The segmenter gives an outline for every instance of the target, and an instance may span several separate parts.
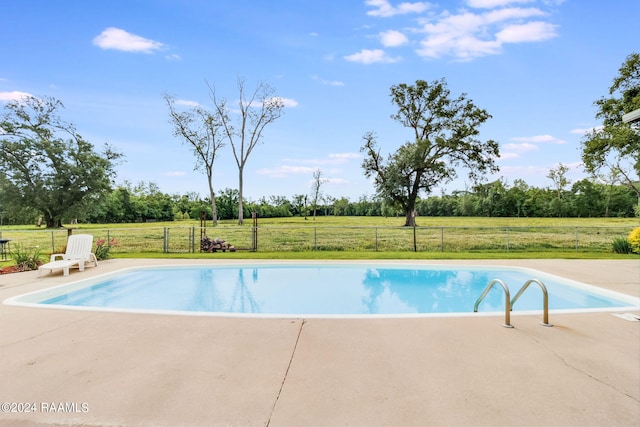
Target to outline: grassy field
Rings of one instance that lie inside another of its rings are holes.
[[[116,240],[118,245],[112,248],[112,256],[117,257],[269,258],[274,259],[356,259],[360,258],[375,259],[402,258],[410,259],[533,258],[634,258],[639,256],[613,254],[612,243],[615,238],[626,237],[633,228],[640,226],[640,220],[636,218],[516,218],[418,217],[416,228],[401,227],[405,218],[319,216],[314,219],[292,218],[258,219],[258,252],[248,251],[253,245],[252,219],[245,220],[245,225],[239,226],[235,220],[221,221],[214,228],[210,220],[202,230],[198,221],[155,222],[130,224],[83,224],[68,226],[75,233],[91,233],[98,239]],[[10,246],[17,245],[28,250],[39,249],[44,256],[63,250],[69,230],[47,229],[30,226],[2,226],[0,230],[0,238],[11,239]],[[201,232],[211,238],[220,237],[241,250],[234,253],[203,254],[199,252]]]
[[[540,218],[508,217],[504,218],[488,217],[416,217],[417,227],[464,226],[475,227],[534,226],[557,227],[571,226],[590,227],[609,227],[622,226],[635,227],[640,226],[640,218]],[[317,216],[314,220],[312,217],[262,218],[258,220],[258,227],[267,226],[362,226],[401,227],[404,223],[404,218],[400,217],[336,216]],[[193,227],[199,227],[200,223],[196,220],[180,220],[178,221],[114,224],[89,224],[65,225],[66,228],[75,228],[83,230],[115,228]],[[0,231],[7,230],[43,230],[42,227],[23,225],[16,226],[0,226]],[[237,227],[237,220],[220,220],[217,227]],[[248,217],[242,227],[252,227],[252,220]],[[206,228],[215,228],[209,219],[206,224]]]

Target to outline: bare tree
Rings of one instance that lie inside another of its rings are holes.
[[[566,186],[568,186],[571,182],[566,178],[566,174],[569,170],[568,166],[561,163],[555,168],[551,168],[548,173],[547,177],[553,181],[555,188],[557,199],[557,203],[558,217],[562,216],[562,194]]]
[[[245,92],[245,80],[238,78],[239,101],[237,106],[239,116],[232,116],[226,100],[218,98],[214,87],[209,84],[210,96],[217,111],[217,116],[221,122],[225,136],[232,147],[234,157],[238,168],[239,180],[238,189],[239,193],[238,202],[238,223],[243,224],[243,174],[246,163],[255,146],[261,141],[265,127],[280,117],[284,106],[283,98],[274,96],[274,89],[264,82],[259,82],[255,90],[247,96]]]
[[[318,169],[313,172],[313,176],[314,180],[312,185],[313,199],[313,219],[315,220],[318,203],[318,199],[321,194],[321,186],[327,181],[322,178],[322,170]]]
[[[207,176],[212,210],[213,224],[216,225],[218,217],[213,180],[214,164],[218,150],[224,146],[223,140],[224,136],[221,130],[222,123],[217,115],[212,114],[201,106],[195,106],[188,111],[180,112],[175,109],[175,98],[165,93],[164,98],[169,109],[170,122],[173,126],[173,132],[174,136],[181,138],[189,144],[196,159],[194,170],[204,170]]]

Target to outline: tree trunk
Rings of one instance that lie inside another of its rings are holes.
[[[405,212],[405,226],[409,227],[413,227],[416,226],[414,211],[414,209],[411,209]]]
[[[238,193],[239,191],[238,204],[238,224],[241,225],[243,224],[243,167],[239,167],[239,186]]]
[[[45,215],[45,218],[46,228],[62,228],[62,224],[61,219],[55,219],[49,216],[50,215]]]
[[[209,176],[209,187],[211,203],[212,211],[212,222],[214,226],[217,225],[218,216],[217,211],[217,207],[214,189],[213,188],[211,180],[211,176]]]

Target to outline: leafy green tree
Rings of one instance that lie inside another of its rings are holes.
[[[605,168],[621,175],[624,183],[640,197],[640,182],[638,178],[640,174],[640,125],[636,124],[624,123],[622,119],[623,115],[640,108],[640,54],[632,53],[626,59],[609,89],[609,96],[601,98],[594,103],[597,108],[596,118],[603,120],[602,128],[595,129],[582,140],[582,159],[587,171],[595,174],[601,169]]]
[[[212,219],[213,217],[211,209],[211,203],[209,199],[205,197],[204,200],[200,199],[194,201],[191,206],[189,213],[189,217],[194,220],[200,220],[203,213],[204,213],[206,219]]]
[[[172,197],[174,202],[175,208],[175,212],[180,215],[181,219],[183,219],[188,216],[189,213],[192,209],[199,197],[198,193],[192,191],[182,195],[178,194],[174,194]]]
[[[457,211],[459,216],[475,216],[475,200],[476,196],[467,190],[458,190],[453,192],[453,196],[458,200],[458,204]]]
[[[508,211],[503,202],[504,197],[507,191],[505,185],[502,180],[498,180],[484,184],[478,184],[473,187],[473,191],[477,197],[477,204],[476,211],[478,215],[493,217],[500,216],[508,216]]]
[[[380,153],[375,134],[371,132],[364,135],[364,145],[360,150],[366,154],[362,164],[366,177],[374,177],[377,194],[385,200],[392,203],[404,212],[406,226],[415,226],[416,201],[421,192],[430,193],[434,187],[447,183],[456,178],[458,167],[466,167],[470,178],[475,181],[487,172],[494,172],[498,170],[493,159],[499,156],[499,145],[493,140],[483,142],[478,139],[478,127],[491,117],[485,110],[479,108],[463,94],[452,100],[445,79],[429,82],[419,80],[413,85],[402,84],[391,87],[392,103],[398,107],[398,112],[391,118],[413,131],[413,140],[405,143],[385,160]]]
[[[554,185],[554,190],[556,193],[556,198],[553,205],[557,212],[557,216],[559,217],[563,216],[564,211],[564,207],[563,196],[565,191],[565,187],[570,184],[570,181],[566,178],[566,174],[569,170],[568,166],[561,163],[556,167],[550,169],[547,177],[553,181]]]
[[[278,217],[289,217],[293,216],[294,209],[290,201],[284,196],[270,196],[269,201],[274,207],[274,214]]]
[[[102,154],[94,151],[94,146],[83,138],[71,123],[64,122],[57,113],[64,106],[60,101],[50,97],[41,99],[30,96],[17,101],[11,101],[6,104],[4,113],[0,118],[0,168],[6,173],[6,178],[3,182],[3,198],[11,201],[14,206],[29,207],[42,214],[47,227],[61,226],[64,215],[71,217],[80,215],[110,191],[116,160],[122,156],[106,145]]]
[[[220,192],[220,196],[218,197],[219,211],[219,219],[233,219],[236,215],[237,204],[238,196],[238,191],[235,189],[226,188]]]
[[[571,210],[573,215],[579,217],[598,217],[602,216],[604,211],[603,207],[605,198],[603,192],[603,184],[596,184],[590,180],[585,178],[574,183],[571,189],[572,197]]]
[[[9,188],[9,184],[4,173],[0,172],[0,225],[21,224],[35,224],[39,216],[39,212],[31,207],[22,205],[21,203],[21,199],[13,199],[5,195],[5,190]]]
[[[161,192],[157,184],[152,182],[148,182],[140,181],[133,189],[134,199],[133,197],[134,205],[138,207],[136,208],[137,220],[142,220],[173,221],[174,217],[173,213],[175,208],[175,204],[173,199],[170,195]]]
[[[616,185],[610,189],[611,195],[609,201],[609,209],[611,216],[620,217],[632,217],[636,215],[633,208],[637,207],[637,195],[632,189],[625,185]]]
[[[515,179],[513,185],[507,189],[502,199],[502,209],[504,212],[504,216],[518,217],[527,216],[527,214],[524,208],[526,199],[526,194],[529,188],[525,181],[521,179]]]
[[[334,215],[339,216],[347,216],[352,215],[352,205],[346,197],[341,197],[340,199],[334,200],[333,205],[333,209]]]
[[[307,213],[307,206],[306,208],[307,200],[307,196],[303,194],[295,194],[292,199],[293,213],[295,215],[302,216],[306,217]]]

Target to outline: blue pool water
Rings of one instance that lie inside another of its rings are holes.
[[[59,307],[81,307],[103,309],[200,313],[234,313],[270,315],[392,315],[462,313],[473,313],[474,303],[490,281],[498,278],[507,284],[513,297],[527,280],[534,278],[542,280],[549,291],[549,310],[613,309],[637,305],[633,298],[597,289],[532,270],[508,267],[500,268],[472,267],[459,268],[438,266],[308,265],[251,266],[137,268],[94,280],[72,284],[28,295],[20,301]],[[542,291],[533,283],[515,304],[513,312],[542,310]],[[479,307],[479,312],[504,312],[504,292],[500,286],[494,286]]]

